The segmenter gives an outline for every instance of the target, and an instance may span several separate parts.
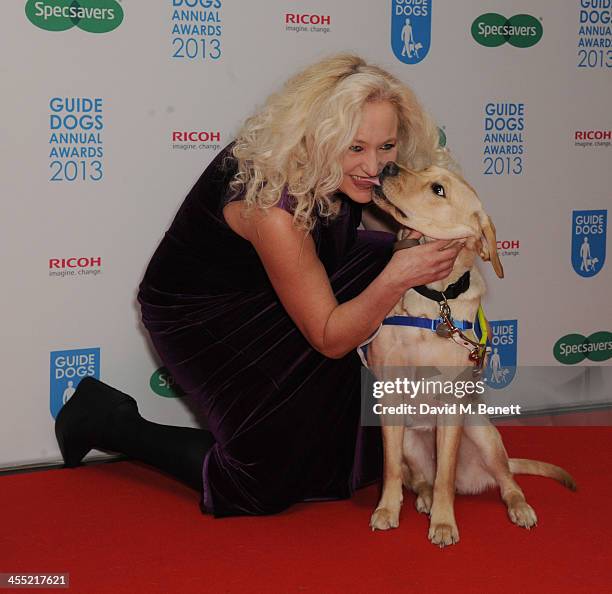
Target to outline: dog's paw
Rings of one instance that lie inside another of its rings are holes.
[[[459,533],[456,524],[440,523],[432,523],[430,526],[428,538],[433,544],[442,548],[459,542]]]
[[[399,510],[395,511],[385,508],[377,508],[371,516],[370,524],[371,530],[387,530],[393,528],[397,528],[399,525]]]
[[[537,517],[535,512],[531,506],[524,501],[522,501],[508,508],[508,514],[512,522],[518,526],[528,529],[537,526]]]
[[[428,489],[421,490],[418,494],[415,502],[415,506],[418,512],[429,515],[430,514],[433,500],[433,492],[430,486]]]

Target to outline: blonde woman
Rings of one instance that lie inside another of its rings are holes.
[[[380,430],[360,426],[360,361],[354,349],[372,334],[406,289],[447,277],[459,248],[439,251],[439,241],[391,254],[392,234],[357,229],[383,166],[393,160],[418,169],[431,163],[448,164],[448,155],[438,145],[437,129],[419,105],[411,90],[390,74],[352,55],[340,55],[314,64],[289,80],[241,129],[235,141],[212,162],[190,192],[150,262],[139,291],[143,322],[167,370],[204,413],[210,430],[159,425],[141,418],[134,399],[92,378],[82,380],[76,392],[57,417],[56,432],[67,466],[76,466],[92,447],[120,452],[168,472],[201,492],[201,510],[218,516],[276,513],[299,501],[347,498],[358,487],[378,479],[381,471]]]

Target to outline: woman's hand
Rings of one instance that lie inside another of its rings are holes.
[[[427,284],[446,278],[451,274],[456,257],[465,244],[465,240],[436,240],[412,248],[397,250],[384,271],[394,278],[404,291],[411,287]],[[417,239],[422,235],[418,232],[412,231],[407,237]]]

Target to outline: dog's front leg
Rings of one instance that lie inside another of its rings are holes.
[[[429,534],[428,536],[431,542],[441,547],[457,543],[459,539],[459,534],[454,514],[455,478],[458,452],[463,428],[462,422],[458,422],[457,417],[450,415],[439,415],[436,433],[437,465],[433,493],[433,503],[431,508]]]
[[[402,466],[404,426],[383,425],[382,430],[384,457],[383,488],[381,498],[377,507],[371,517],[370,526],[373,530],[385,530],[398,527],[400,510],[403,499],[402,488]]]

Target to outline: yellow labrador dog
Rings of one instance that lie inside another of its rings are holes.
[[[430,515],[429,540],[440,547],[459,542],[459,534],[454,514],[454,493],[477,493],[497,483],[512,522],[527,529],[536,525],[537,517],[513,477],[515,473],[534,474],[553,478],[575,490],[574,479],[564,470],[548,463],[519,459],[509,459],[497,429],[484,418],[475,423],[450,422],[439,413],[433,425],[419,424],[418,419],[409,427],[403,423],[383,424],[384,468],[382,497],[369,522],[372,530],[398,527],[403,485],[415,492],[417,511]],[[375,189],[374,202],[403,226],[398,235],[401,244],[412,228],[423,235],[420,241],[467,238],[449,277],[423,287],[408,290],[389,315],[439,320],[441,312],[438,296],[443,292],[454,320],[475,320],[486,286],[475,264],[476,256],[491,263],[498,277],[503,278],[503,269],[497,253],[495,227],[485,212],[475,191],[465,180],[450,171],[433,166],[416,173],[389,162],[380,177],[380,186]],[[470,376],[474,365],[469,349],[446,335],[429,328],[390,324],[382,326],[368,347],[367,364],[378,378],[388,369],[428,367],[462,369]],[[475,334],[467,328],[463,334],[478,343]]]

